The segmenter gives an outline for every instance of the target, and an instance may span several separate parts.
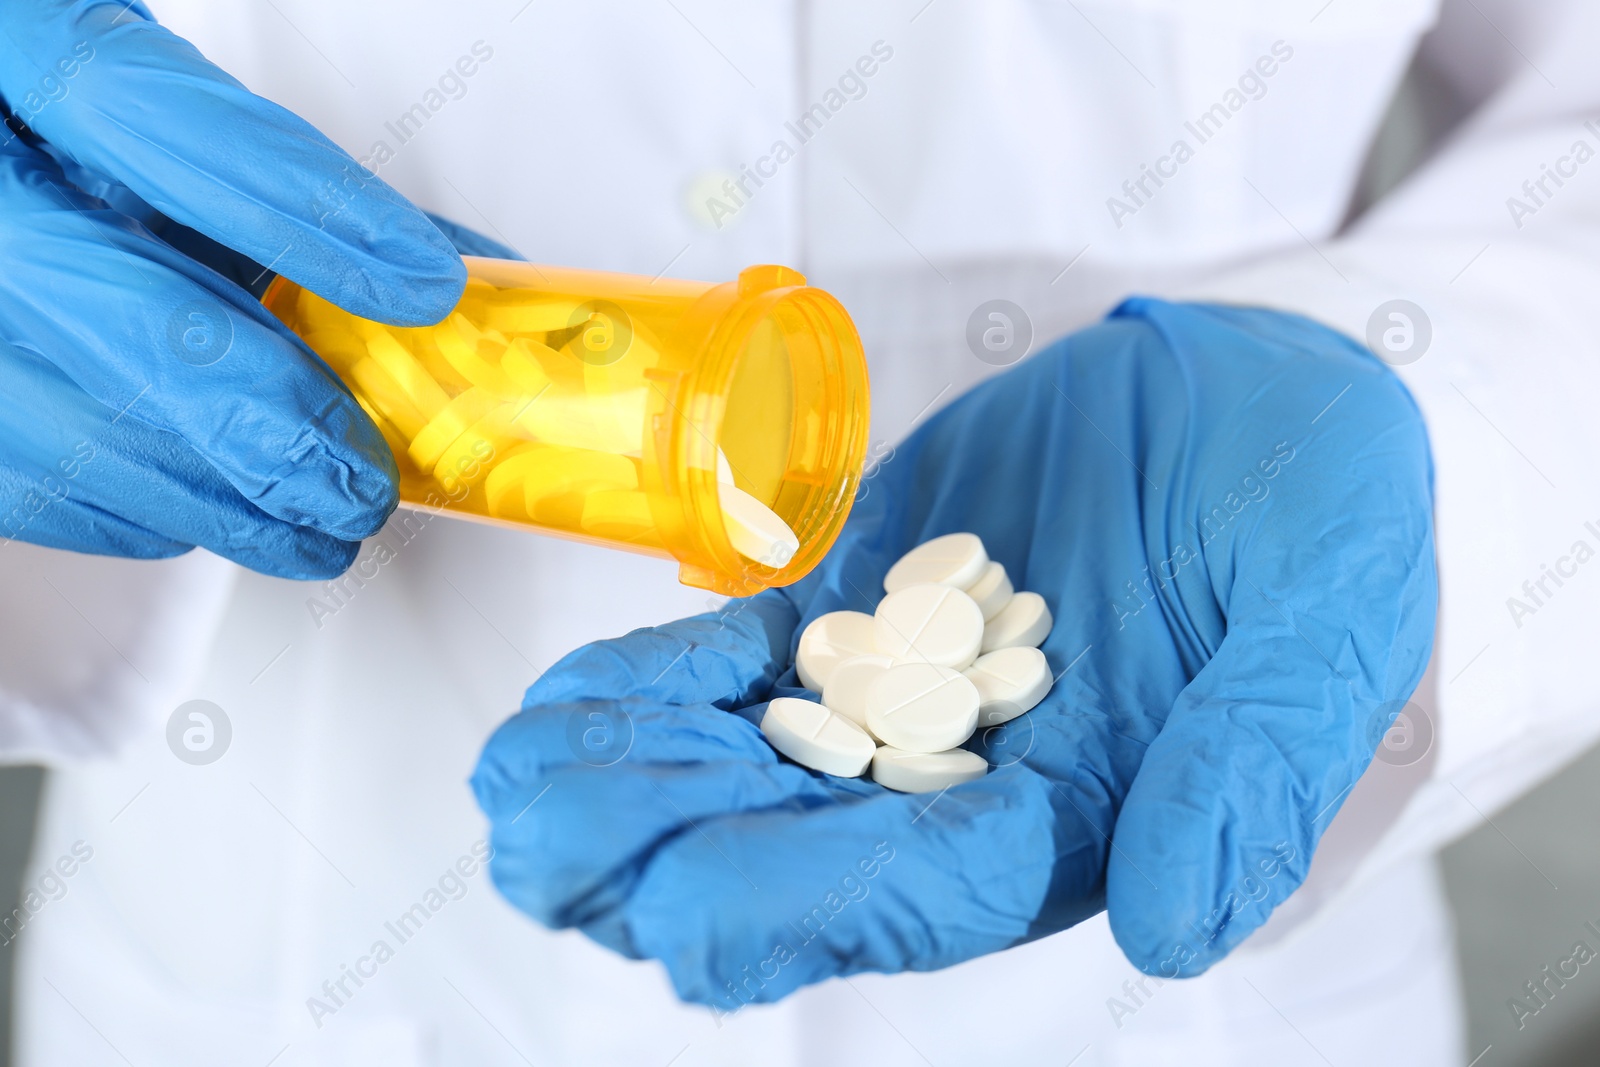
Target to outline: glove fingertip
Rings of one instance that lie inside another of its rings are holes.
[[[298,281],[354,314],[398,327],[428,326],[442,321],[458,304],[466,288],[467,270],[455,241],[436,224],[436,220],[364,168],[360,172],[368,175],[345,205],[319,224],[317,238],[336,245],[341,258],[337,269],[325,274],[327,262],[319,256],[316,265],[319,277]]]
[[[237,563],[269,576],[302,581],[322,581],[336,578],[347,571],[355,560],[361,548],[360,542],[342,540],[316,530],[285,525],[280,536],[265,543],[253,543],[249,545],[219,545],[214,550]]]
[[[483,747],[469,782],[479,808],[493,823],[515,811],[512,805],[514,796],[527,789],[529,780],[541,773],[536,746],[523,743],[524,736],[528,734],[528,711],[523,711],[512,716],[495,729]]]
[[[437,246],[423,248],[420,255],[413,253],[411,257],[396,257],[375,273],[387,275],[386,284],[368,294],[358,314],[393,326],[416,327],[433,325],[443,321],[458,304],[465,290],[467,278],[466,267],[460,256],[441,234]]]
[[[1249,834],[1223,813],[1199,812],[1190,805],[1145,798],[1126,806],[1115,832],[1115,846],[1106,864],[1106,898],[1108,919],[1114,938],[1131,963],[1145,973],[1162,978],[1193,977],[1210,968],[1267,922],[1277,907],[1302,884],[1311,850],[1309,843],[1286,836],[1276,840]]]
[[[377,428],[347,394],[335,393],[324,411],[301,431],[285,463],[267,479],[252,501],[272,515],[343,541],[360,541],[378,533],[399,504],[398,470],[392,454]]]

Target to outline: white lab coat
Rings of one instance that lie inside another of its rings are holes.
[[[25,924],[18,986],[21,1063],[508,1064],[1133,1063],[1464,1062],[1448,916],[1428,857],[1600,735],[1600,688],[1580,643],[1600,582],[1580,569],[1518,620],[1505,603],[1600,521],[1586,473],[1600,345],[1584,318],[1600,273],[1600,164],[1561,163],[1600,106],[1600,78],[1584,51],[1600,19],[1582,0],[1233,0],[1200,6],[1173,0],[790,2],[331,4],[299,0],[163,0],[157,13],[253,88],[304,114],[414,199],[551,263],[718,279],[761,260],[797,264],[852,309],[873,363],[875,438],[892,441],[991,369],[965,349],[964,322],[978,302],[1003,295],[1027,308],[1041,341],[1092,321],[1127,291],[1212,296],[1302,311],[1360,338],[1378,304],[1404,296],[1432,319],[1432,349],[1401,372],[1423,407],[1434,447],[1443,610],[1431,679],[1417,697],[1438,731],[1430,756],[1406,769],[1377,763],[1333,822],[1308,884],[1245,948],[1199,981],[1140,987],[1099,917],[1057,937],[935,974],[835,981],[722,1022],[673,1000],[656,965],[617,960],[574,934],[548,934],[505,905],[480,871],[330,1016],[308,1010],[485,832],[465,784],[481,742],[536,674],[577,643],[706,607],[662,562],[449,521],[433,521],[320,627],[305,606],[317,589],[243,573],[202,554],[158,564],[92,560],[10,544],[0,556],[10,611],[0,651],[0,743],[18,756],[56,755],[33,879],[81,840],[94,851]],[[1469,118],[1412,180],[1340,235],[1362,160],[1422,35],[1431,85]],[[219,762],[196,768],[173,758],[161,729],[172,708],[191,697],[215,701],[233,722],[233,745]],[[761,161],[864,55],[878,62],[787,163]],[[493,54],[438,96],[439,79],[479,42]],[[438,105],[402,145],[391,126],[417,103]],[[735,202],[722,188],[748,165],[771,175]],[[1528,197],[1544,163],[1575,172]]]

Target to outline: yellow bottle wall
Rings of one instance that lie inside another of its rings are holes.
[[[839,304],[784,267],[758,267],[723,285],[572,270],[468,257],[468,286],[453,313],[435,327],[397,328],[356,317],[281,277],[267,291],[263,302],[339,374],[388,441],[399,469],[401,501],[413,506],[679,559],[683,581],[732,594],[795,581],[819,561],[846,516],[865,453],[868,403],[865,364],[853,326]],[[716,471],[720,449],[736,485],[770,507],[794,530],[802,546],[787,565],[775,569],[740,556],[731,548],[717,502]]]

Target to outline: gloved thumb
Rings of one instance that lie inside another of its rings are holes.
[[[1239,580],[1229,607],[1230,629],[1218,652],[1185,689],[1145,756],[1118,818],[1107,868],[1107,908],[1112,932],[1128,958],[1144,972],[1168,978],[1201,974],[1248,936],[1305,880],[1316,844],[1370,760],[1387,724],[1382,716],[1412,694],[1430,654],[1436,593],[1431,537],[1424,537],[1419,558],[1370,551],[1361,560],[1329,559],[1323,565],[1346,576],[1342,588],[1328,586],[1314,574],[1295,584],[1324,591],[1308,596],[1285,595],[1287,582],[1260,575]]]

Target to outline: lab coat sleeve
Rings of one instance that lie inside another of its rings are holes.
[[[1600,9],[1590,2],[1457,1],[1446,8],[1419,55],[1454,92],[1473,101],[1471,113],[1428,162],[1338,238],[1232,271],[1178,295],[1295,310],[1365,340],[1371,323],[1402,325],[1377,313],[1386,302],[1403,298],[1422,310],[1408,364],[1396,368],[1422,408],[1433,451],[1441,611],[1431,675],[1413,700],[1434,735],[1426,758],[1405,769],[1375,762],[1328,831],[1304,895],[1283,908],[1288,925],[1338,890],[1466,833],[1600,738],[1600,675],[1593,643],[1600,617],[1600,418],[1600,331],[1594,327],[1600,296],[1600,71],[1591,52],[1600,35]],[[1338,418],[1340,398],[1331,396],[1324,418]],[[1423,318],[1432,335],[1419,357]]]
[[[0,763],[51,762],[110,754],[135,734],[158,729],[178,703],[202,694],[189,692],[212,644],[238,569],[233,564],[199,550],[170,560],[145,561],[76,554],[13,541],[0,541],[0,598],[8,608],[0,617]]]

